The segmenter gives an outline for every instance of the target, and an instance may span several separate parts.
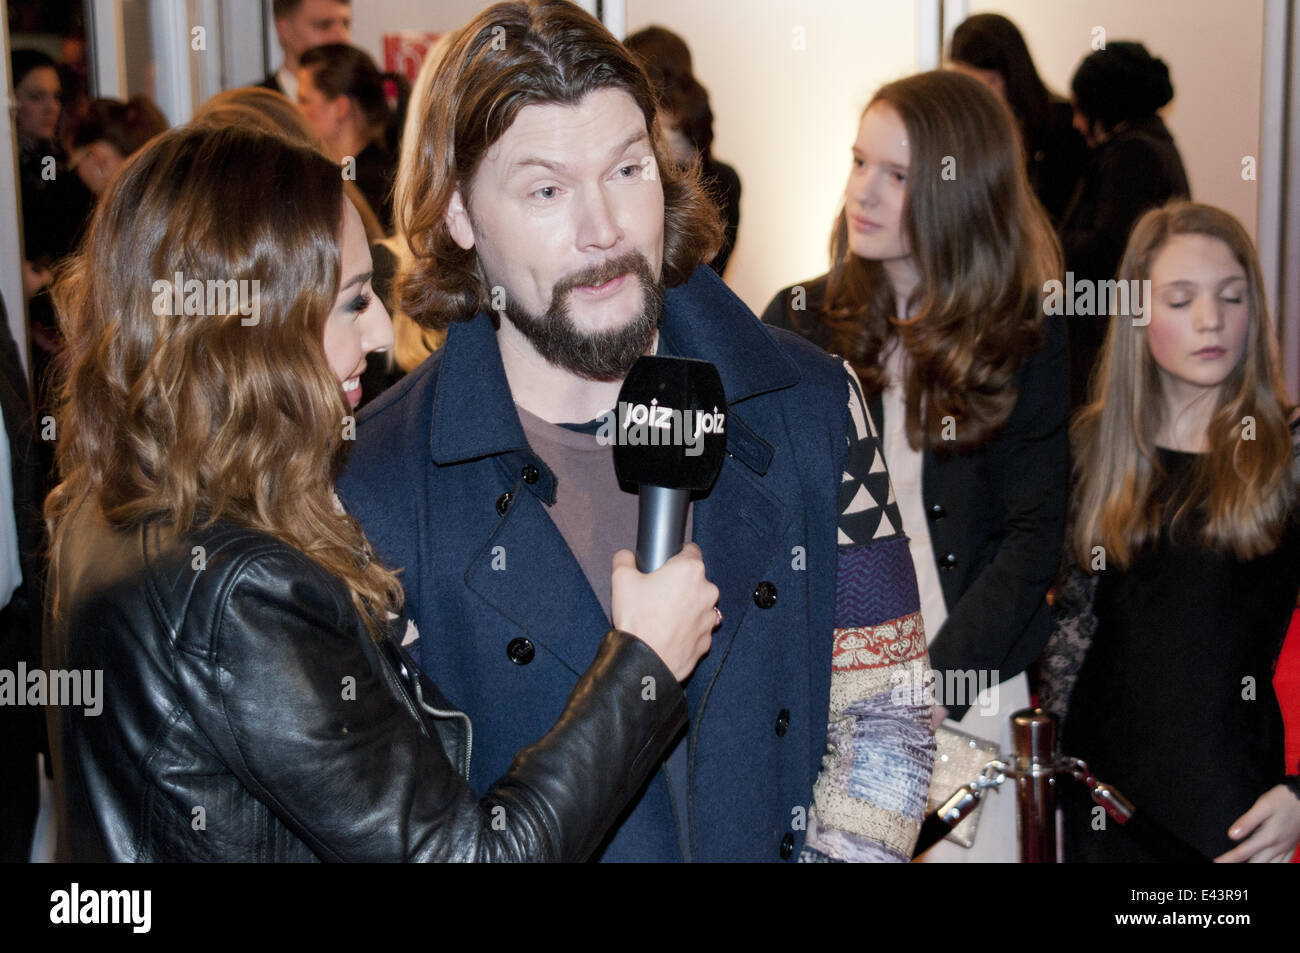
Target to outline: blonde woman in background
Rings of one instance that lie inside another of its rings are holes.
[[[1205,856],[1223,861],[1286,862],[1300,841],[1300,782],[1295,764],[1284,764],[1283,722],[1271,678],[1300,587],[1300,521],[1294,464],[1300,433],[1285,387],[1255,249],[1241,224],[1219,208],[1177,201],[1143,215],[1134,228],[1120,266],[1120,280],[1152,283],[1144,321],[1112,318],[1090,397],[1073,426],[1076,479],[1066,554],[1070,568],[1053,609],[1056,626],[1044,658],[1043,706],[1062,718],[1062,751],[1085,760],[1097,777],[1116,786],[1144,815]],[[1061,792],[1067,861],[1144,862],[1179,859],[1108,819],[1099,826],[1085,787],[1068,782]]]

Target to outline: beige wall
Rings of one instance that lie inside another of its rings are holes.
[[[1079,62],[1091,52],[1092,28],[1102,26],[1108,40],[1138,40],[1168,64],[1176,95],[1164,115],[1182,155],[1194,199],[1226,208],[1240,219],[1253,237],[1257,234],[1258,182],[1242,180],[1242,156],[1259,157],[1264,0],[1050,0],[971,0],[967,12],[998,12],[1018,23],[1042,77],[1057,94],[1068,95],[1069,81]]]
[[[658,23],[682,35],[692,49],[696,74],[709,91],[715,116],[715,155],[737,168],[743,184],[741,233],[727,273],[728,283],[751,308],[760,311],[781,286],[822,273],[827,267],[827,239],[848,171],[848,156],[860,111],[876,86],[916,70],[917,14],[927,0],[626,0],[627,31]],[[1232,210],[1254,236],[1257,228],[1258,182],[1241,180],[1242,156],[1259,156],[1261,56],[1265,0],[967,0],[967,12],[1003,12],[1022,28],[1043,78],[1057,93],[1066,93],[1074,68],[1091,50],[1092,27],[1103,26],[1109,39],[1139,39],[1169,63],[1176,94],[1165,115],[1184,157],[1195,198]],[[489,4],[483,0],[371,0],[356,4],[354,41],[379,57],[382,33],[405,29],[444,30],[458,26]]]
[[[848,171],[849,153],[861,108],[878,85],[914,70],[916,4],[908,0],[626,0],[627,30],[658,23],[681,34],[692,48],[696,73],[709,90],[715,117],[715,155],[736,167],[742,179],[742,220],[737,247],[728,269],[727,281],[750,306],[759,311],[781,286],[822,273],[827,267],[827,240]],[[373,0],[355,5],[354,42],[379,58],[383,33],[404,30],[442,31],[460,25],[489,4],[480,0]]]
[[[661,25],[682,35],[692,50],[695,74],[709,91],[715,119],[715,156],[737,168],[742,182],[742,214],[737,246],[726,275],[729,286],[753,309],[759,312],[782,286],[823,273],[827,269],[829,232],[840,204],[860,112],[878,85],[915,70],[916,4],[906,0],[627,0],[628,33],[649,25]],[[796,50],[797,28],[802,28],[805,48]]]

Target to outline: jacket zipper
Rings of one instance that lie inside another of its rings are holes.
[[[471,766],[473,738],[472,722],[467,714],[458,710],[440,710],[429,705],[423,700],[422,687],[417,674],[414,680],[414,685],[416,697],[419,704],[428,714],[440,718],[459,718],[464,720],[467,733],[466,749],[464,761],[464,777],[468,780]]]

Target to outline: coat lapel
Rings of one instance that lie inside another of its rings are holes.
[[[493,457],[500,480],[496,493],[511,492],[511,503],[465,571],[466,584],[533,642],[538,651],[549,651],[579,676],[587,667],[609,623],[580,566],[547,512],[543,501],[553,501],[554,480],[544,462],[533,457],[511,396],[492,322],[484,313],[469,321],[454,323],[449,330],[435,405],[430,447],[433,462],[445,465]],[[520,465],[527,458],[544,474],[541,480],[530,485],[519,479]]]
[[[693,539],[701,548],[709,579],[720,589],[719,607],[723,615],[723,626],[715,633],[711,649],[692,676],[687,691],[692,713],[697,714],[716,671],[721,667],[749,611],[757,611],[752,596],[764,570],[776,557],[789,517],[787,507],[763,485],[760,477],[733,457],[728,457],[709,497],[694,504]]]
[[[589,666],[601,639],[611,625],[585,575],[541,501],[520,483],[514,488],[512,504],[465,573],[466,584],[520,630],[541,651],[550,651],[578,677]],[[493,568],[497,556],[505,556],[505,569]]]
[[[776,556],[790,513],[763,481],[772,460],[772,443],[744,421],[745,400],[798,383],[799,371],[749,310],[707,267],[701,266],[686,284],[666,291],[659,353],[711,361],[719,369],[729,406],[728,456],[712,491],[693,505],[693,537],[703,551],[710,578],[719,586],[724,625],[715,635],[712,650],[693,675],[687,692],[694,710],[700,704],[715,673],[722,664],[748,611],[755,610],[752,591]],[[549,651],[578,675],[587,667],[609,622],[578,563],[547,512],[540,490],[546,481],[531,487],[516,479],[512,468],[501,462],[502,489],[512,492],[513,502],[466,570],[466,584],[534,642],[538,649]],[[431,451],[434,462],[444,464],[529,450],[514,407],[490,320],[483,314],[451,327],[435,404]],[[493,569],[494,554],[505,555],[506,570]],[[727,321],[716,320],[719,312],[739,312]]]
[[[777,345],[759,321],[711,270],[702,265],[686,284],[666,291],[660,353],[710,361],[718,368],[728,405],[728,455],[713,490],[693,506],[693,539],[701,548],[710,579],[719,587],[723,626],[715,633],[712,647],[691,678],[686,690],[693,714],[698,714],[714,676],[722,666],[749,611],[756,611],[753,594],[765,568],[776,558],[790,514],[784,503],[764,482],[772,462],[772,441],[746,421],[746,402],[759,395],[792,386],[799,381],[799,370]]]

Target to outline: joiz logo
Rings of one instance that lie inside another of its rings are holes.
[[[649,405],[619,401],[617,411],[608,411],[602,419],[596,437],[600,445],[657,446],[684,446],[686,456],[699,456],[702,452],[704,435],[725,435],[726,413],[715,407],[710,411],[684,410],[659,405],[657,399],[652,399]]]

